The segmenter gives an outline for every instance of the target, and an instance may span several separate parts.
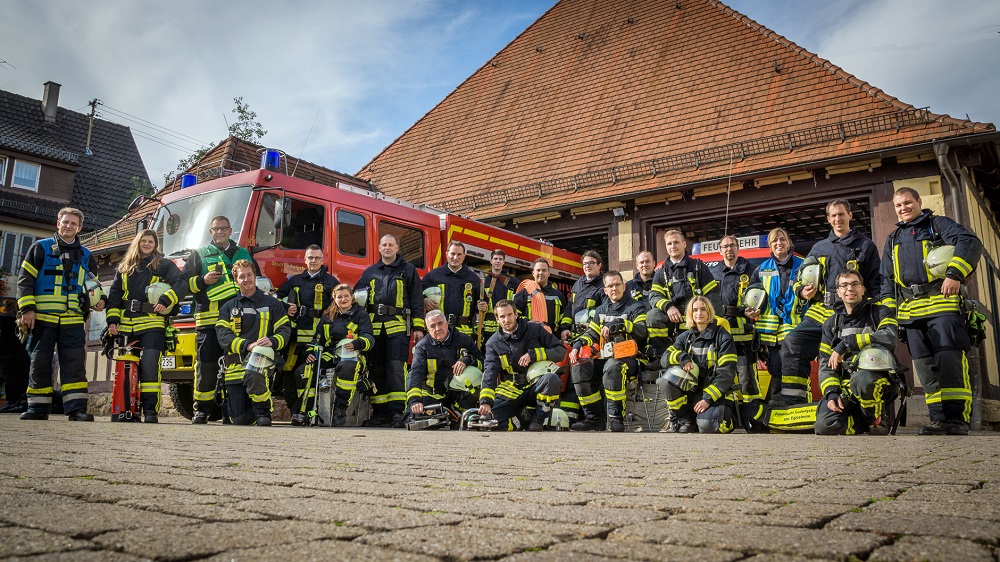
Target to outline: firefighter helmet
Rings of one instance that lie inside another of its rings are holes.
[[[275,365],[273,348],[268,346],[256,345],[251,351],[247,359],[245,366],[245,371],[267,376],[269,376]]]
[[[690,392],[696,387],[698,380],[698,365],[693,363],[694,367],[691,371],[685,371],[681,366],[673,366],[667,369],[661,376],[667,382],[675,385],[685,392]]]
[[[463,391],[473,393],[482,386],[483,377],[483,373],[478,367],[468,366],[460,374],[452,377],[448,385],[451,390]]]
[[[895,360],[891,353],[885,348],[870,345],[865,347],[858,353],[857,366],[858,370],[877,371],[895,371]]]
[[[551,361],[545,360],[541,361],[536,361],[530,365],[527,371],[527,382],[532,383],[537,379],[542,376],[549,373],[556,374],[559,368],[557,364]]]
[[[430,287],[424,290],[423,293],[424,297],[432,301],[435,305],[435,307],[440,308],[443,296],[442,292],[440,287]]]
[[[268,295],[273,294],[275,290],[272,281],[267,277],[262,275],[256,277],[256,284],[257,288],[263,292]]]
[[[563,410],[559,408],[553,407],[549,415],[542,424],[553,428],[558,431],[564,431],[569,429],[570,421],[567,413]]]
[[[800,271],[800,279],[803,285],[812,285],[822,291],[823,275],[823,265],[814,257],[808,257],[803,262]]]
[[[360,307],[363,308],[367,307],[369,298],[369,289],[364,288],[353,291],[353,298],[356,303],[357,302]]]
[[[161,282],[155,282],[146,287],[146,294],[148,302],[153,305],[157,304],[160,298],[172,288],[168,284]],[[169,308],[162,313],[163,314],[169,313]]]
[[[748,288],[744,296],[744,303],[747,309],[754,312],[760,312],[767,301],[767,294],[763,288],[755,285]]]
[[[942,245],[931,250],[926,256],[924,260],[924,264],[931,276],[937,279],[945,279],[949,263],[954,256],[955,247],[952,245]]]
[[[358,353],[357,349],[351,350],[350,351],[345,349],[345,346],[350,343],[352,343],[356,340],[350,338],[346,338],[341,340],[337,343],[336,350],[337,356],[341,359],[354,359],[358,357]]]
[[[84,289],[85,289],[90,307],[95,307],[105,296],[103,289],[97,276],[90,272],[87,271],[84,282]]]

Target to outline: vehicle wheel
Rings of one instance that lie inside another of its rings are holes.
[[[170,387],[169,393],[175,409],[179,414],[188,419],[193,417],[193,383],[172,383]]]

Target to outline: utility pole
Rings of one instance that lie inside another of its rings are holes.
[[[87,137],[85,153],[89,156],[92,156],[93,154],[90,148],[90,143],[94,120],[96,112],[97,105],[101,103],[99,99],[95,98],[88,104],[91,108],[91,112],[89,118],[88,134]]]

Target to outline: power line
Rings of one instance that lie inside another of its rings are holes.
[[[173,136],[181,140],[188,142],[192,141],[201,146],[206,145],[210,143],[190,136],[157,124],[109,106],[104,103],[100,103],[104,108],[118,115],[123,119],[134,120],[134,122],[141,123],[148,127],[160,130],[169,136]]]
[[[150,136],[139,130],[133,130],[132,134],[138,137],[161,145],[165,147],[174,149],[184,153],[192,153],[191,149],[179,146],[157,137]]]

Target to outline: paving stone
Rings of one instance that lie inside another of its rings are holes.
[[[924,537],[904,536],[892,544],[878,547],[867,560],[871,562],[905,562],[915,560],[930,562],[952,562],[960,560],[964,562],[993,562],[996,551],[977,543],[968,540]]]
[[[749,554],[774,553],[814,557],[835,557],[844,558],[870,552],[874,547],[887,542],[885,538],[874,533],[848,532],[780,527],[760,527],[702,522],[690,522],[671,519],[663,522],[642,523],[617,529],[610,534],[608,539],[614,541],[642,541],[739,551]]]
[[[643,543],[635,543],[623,544],[619,542],[590,539],[560,543],[552,546],[547,551],[553,554],[561,553],[566,558],[575,560],[578,554],[588,554],[611,559],[619,559],[658,562],[664,560],[696,560],[700,562],[729,562],[742,558],[743,554],[739,552],[721,550],[710,548],[699,548],[674,545]]]
[[[0,527],[0,557],[18,556],[94,548],[95,544],[89,541],[71,538],[63,534],[56,534],[34,529],[10,526]]]
[[[138,556],[147,556],[154,552],[156,560],[185,560],[217,554],[226,550],[303,543],[321,539],[352,539],[362,533],[360,529],[303,521],[275,520],[273,521],[221,522],[203,523],[185,527],[161,527],[150,533],[133,533],[125,531],[111,532],[95,537],[94,541],[110,548]]]
[[[605,535],[614,528],[610,526],[589,525],[576,523],[545,522],[541,527],[538,521],[514,517],[467,517],[458,526],[485,529],[489,532],[497,531],[506,532],[538,532],[539,528],[544,528],[545,533],[549,534],[559,540],[572,540],[596,537]]]
[[[961,538],[996,544],[1000,536],[1000,523],[960,517],[913,515],[896,510],[880,509],[867,509],[860,512],[848,513],[830,522],[826,528],[833,529],[876,532],[886,534],[925,535]]]
[[[247,501],[238,503],[234,506],[247,511],[271,514],[277,516],[326,523],[333,523],[347,527],[360,527],[373,530],[388,530],[435,525],[445,525],[457,523],[463,519],[460,515],[436,511],[432,505],[427,505],[424,512],[398,508],[311,499],[300,500],[280,500],[268,502]]]
[[[69,552],[55,552],[29,556],[17,556],[9,558],[2,558],[6,562],[64,562],[69,559],[75,562],[151,562],[152,558],[139,557],[108,550],[76,550]]]
[[[777,505],[748,501],[722,500],[705,500],[688,498],[660,497],[639,498],[633,497],[616,497],[612,498],[596,498],[587,505],[624,508],[641,508],[658,510],[673,514],[688,512],[720,512],[763,515],[774,509]]]
[[[541,527],[535,532],[511,531],[493,531],[489,529],[470,527],[452,526],[401,530],[365,535],[357,540],[362,543],[419,554],[442,557],[446,556],[451,560],[471,560],[479,558],[495,558],[529,549],[542,549],[558,541]]]
[[[202,562],[250,562],[254,561],[269,562],[288,560],[307,562],[325,562],[331,560],[341,560],[379,562],[432,562],[440,560],[438,558],[401,551],[390,550],[383,548],[339,540],[321,540],[302,544],[273,545],[250,549],[230,549],[211,557],[201,559]]]

